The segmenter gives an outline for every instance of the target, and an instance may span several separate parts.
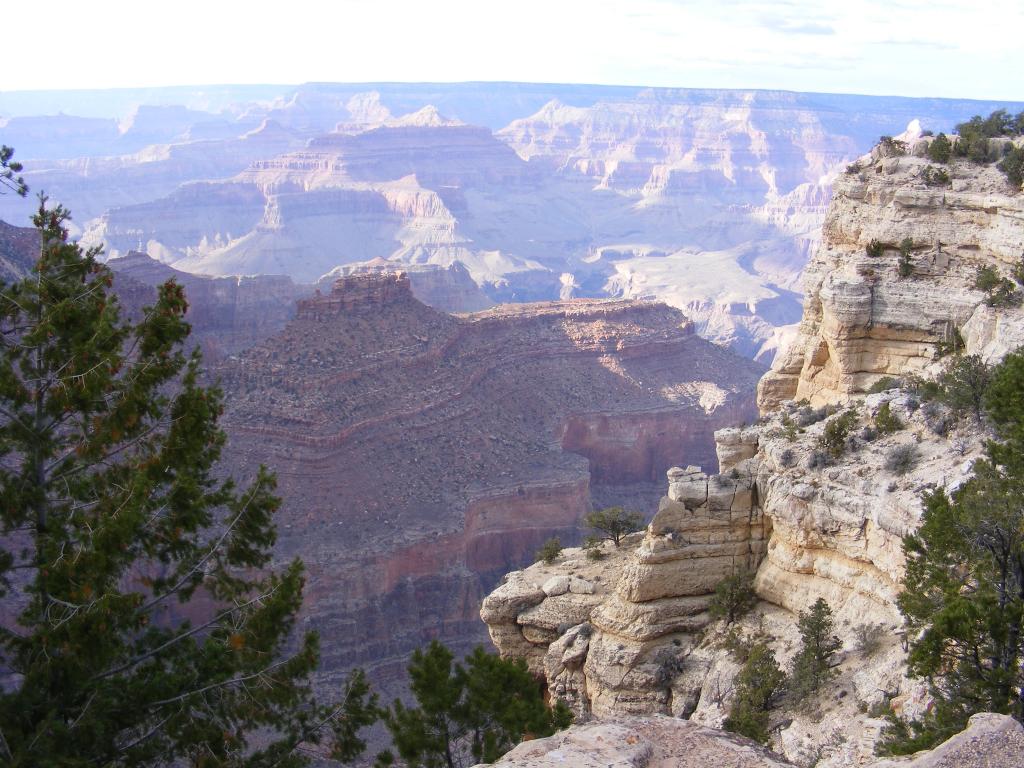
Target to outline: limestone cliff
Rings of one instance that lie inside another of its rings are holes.
[[[994,360],[1024,340],[1024,315],[1018,307],[990,307],[973,283],[979,266],[991,266],[1007,276],[1024,249],[1024,199],[995,168],[953,162],[950,186],[937,190],[922,182],[928,138],[909,136],[910,154],[887,157],[878,148],[839,181],[821,245],[808,271],[804,320],[795,343],[760,384],[762,418],[754,427],[722,429],[715,434],[719,474],[709,476],[694,466],[669,469],[667,493],[646,530],[596,562],[579,550],[567,550],[554,565],[538,564],[512,574],[484,601],[481,613],[501,654],[520,657],[584,718],[664,713],[719,727],[727,711],[738,666],[728,646],[759,639],[770,644],[784,667],[798,649],[797,615],[821,596],[831,605],[843,644],[836,679],[812,712],[790,710],[775,723],[774,748],[796,763],[831,767],[870,763],[883,721],[875,715],[885,703],[914,718],[929,705],[923,683],[906,678],[904,624],[895,603],[905,568],[901,539],[920,524],[922,489],[932,485],[953,489],[967,477],[987,435],[969,419],[955,424],[940,408],[923,408],[912,394],[898,389],[865,395],[864,390],[884,375],[934,372],[936,343],[961,334],[968,350]],[[732,627],[733,640],[707,612],[716,581],[742,567],[754,569],[758,607]],[[794,401],[798,396],[819,404],[844,401],[853,424],[841,455],[825,460],[820,449],[824,429],[841,413]],[[883,404],[904,424],[900,430],[879,436],[870,429]],[[897,261],[903,238],[910,238],[912,273],[900,277]],[[892,464],[898,450],[914,457],[904,467]],[[883,244],[882,253],[869,257],[866,246],[874,240]]]
[[[807,399],[813,404],[835,402],[864,391],[881,376],[924,372],[933,360],[936,342],[950,340],[958,330],[967,344],[967,353],[981,352],[990,360],[1023,343],[1024,314],[1019,310],[996,313],[984,303],[985,295],[972,287],[978,269],[989,265],[1006,274],[1024,252],[1024,198],[993,165],[981,166],[962,158],[946,167],[949,183],[929,184],[926,149],[932,138],[909,134],[909,153],[895,156],[878,146],[836,179],[820,245],[806,269],[804,313],[795,342],[775,360],[772,370],[759,384],[759,406],[767,412],[786,399]],[[910,242],[911,274],[899,277],[899,245],[907,238]]]

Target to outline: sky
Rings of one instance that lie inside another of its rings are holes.
[[[1024,100],[1024,80],[1020,66],[1021,35],[1024,30],[1024,0],[989,0],[981,4],[940,0],[585,0],[303,0],[175,0],[171,2],[99,0],[5,0],[3,11],[7,52],[0,76],[0,91],[217,84],[295,84],[314,81],[511,81],[728,88],[758,88],[852,93]]]

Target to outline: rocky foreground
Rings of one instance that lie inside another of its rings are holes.
[[[798,765],[839,766],[872,764],[887,711],[913,719],[922,716],[931,705],[924,682],[906,677],[906,631],[896,602],[905,568],[902,539],[920,524],[922,491],[929,487],[955,488],[967,478],[987,436],[983,427],[894,386],[869,395],[866,390],[886,376],[933,376],[940,370],[939,345],[955,343],[993,363],[1024,341],[1024,314],[1019,306],[993,306],[973,282],[981,266],[1006,276],[1024,252],[1023,196],[994,168],[956,160],[947,167],[952,182],[939,188],[926,183],[928,137],[909,135],[907,155],[874,150],[838,182],[820,248],[809,266],[804,314],[798,338],[760,383],[760,423],[716,432],[718,474],[695,462],[668,470],[666,494],[647,529],[595,561],[582,550],[567,550],[557,562],[513,572],[485,599],[481,613],[501,654],[525,659],[554,695],[568,702],[581,720],[618,721],[623,715],[672,715],[706,726],[721,727],[732,700],[739,665],[731,648],[759,641],[769,644],[784,669],[798,650],[797,614],[822,597],[831,607],[843,646],[836,660],[836,677],[810,706],[776,712],[771,745],[778,754]],[[971,729],[910,765],[1018,765],[1024,754],[1019,725],[988,714],[974,718]],[[744,567],[755,571],[756,608],[728,628],[708,614],[715,583]],[[835,412],[814,406],[839,403],[851,424],[839,456],[823,457],[822,436]],[[883,411],[896,417],[900,428],[881,434],[875,427]],[[901,274],[897,260],[909,237],[911,269]],[[872,240],[882,245],[872,256],[867,252]]]

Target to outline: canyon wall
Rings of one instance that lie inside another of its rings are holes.
[[[719,474],[709,476],[696,466],[669,469],[666,495],[646,530],[615,548],[606,543],[598,560],[583,550],[566,550],[558,561],[513,572],[484,601],[481,613],[501,654],[521,658],[584,718],[665,713],[720,727],[729,708],[739,665],[730,648],[766,641],[785,668],[800,647],[797,617],[821,597],[831,606],[842,648],[836,659],[838,676],[810,708],[789,708],[775,716],[772,746],[794,763],[839,766],[870,763],[885,720],[876,714],[886,707],[914,719],[929,708],[926,682],[906,677],[906,629],[896,603],[905,569],[902,541],[921,522],[921,490],[931,487],[955,488],[969,476],[989,434],[973,419],[954,420],[942,406],[922,407],[916,395],[897,387],[871,394],[864,391],[883,376],[934,375],[946,362],[938,358],[937,344],[961,336],[964,351],[994,362],[1024,341],[1024,313],[1019,306],[993,306],[973,284],[980,266],[1007,277],[1024,252],[1023,197],[996,168],[956,159],[946,167],[951,181],[938,188],[926,184],[924,152],[931,138],[909,134],[907,155],[877,149],[859,160],[838,183],[821,244],[808,271],[804,319],[792,347],[760,382],[761,419],[756,425],[715,432]],[[753,569],[757,607],[729,627],[707,613],[716,582],[743,569]],[[842,413],[811,406],[839,402],[853,423],[839,455],[825,456],[821,443],[826,427]],[[903,425],[890,434],[878,434],[873,425],[883,406]],[[900,272],[897,260],[909,237],[911,270]],[[900,468],[891,459],[900,450],[915,457]],[[867,255],[867,244],[882,243],[881,254]]]
[[[45,190],[74,211],[73,230],[114,257],[140,250],[179,269],[218,276],[278,274],[309,284],[338,267],[380,259],[415,265],[462,266],[488,298],[459,306],[460,293],[436,300],[447,309],[474,310],[488,303],[610,296],[664,301],[686,312],[701,335],[768,364],[800,318],[799,274],[816,244],[833,177],[880,135],[896,133],[915,117],[938,129],[1005,104],[753,91],[469,83],[465,84],[314,84],[296,88],[234,87],[137,95],[129,110],[126,93],[62,94],[62,110],[81,109],[89,118],[31,112],[53,99],[44,94],[0,94],[5,141],[17,148],[33,190]],[[8,195],[0,200],[0,218],[25,223],[33,204]]]
[[[822,243],[806,269],[804,314],[795,339],[758,387],[761,409],[770,410],[786,399],[807,399],[813,404],[836,402],[851,394],[862,393],[879,378],[925,372],[933,362],[937,342],[951,342],[959,332],[971,353],[980,352],[991,361],[1024,341],[1014,330],[1019,310],[1006,309],[1000,322],[973,283],[979,267],[991,267],[1005,274],[1024,254],[1024,200],[994,165],[982,166],[962,159],[947,167],[950,183],[936,186],[927,182],[924,169],[932,167],[924,152],[932,138],[908,134],[909,154],[889,156],[880,146],[851,167],[834,182],[834,200],[824,224]],[[900,243],[909,240],[912,271],[904,278],[899,276]],[[870,256],[868,246],[875,242],[882,252]]]
[[[587,300],[503,306],[455,318],[416,301],[407,275],[373,271],[341,277],[329,291],[299,302],[296,318],[275,336],[223,362],[215,372],[226,388],[230,470],[243,475],[263,462],[275,469],[285,504],[279,518],[279,557],[302,556],[310,573],[304,615],[325,636],[324,669],[328,677],[355,663],[375,665],[381,675],[432,636],[464,646],[483,637],[478,601],[505,571],[528,560],[548,536],[576,539],[579,518],[591,508],[590,489],[611,481],[619,488],[649,488],[681,454],[706,465],[714,462],[713,431],[724,424],[752,417],[757,366],[701,339],[678,311],[656,303]]]

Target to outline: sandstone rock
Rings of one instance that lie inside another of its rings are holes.
[[[1017,308],[999,312],[999,323],[983,307],[983,294],[973,288],[977,268],[987,265],[1005,273],[1019,257],[1024,241],[1019,223],[1024,214],[1024,200],[994,166],[979,166],[962,159],[951,164],[952,189],[938,190],[925,186],[921,174],[928,161],[915,156],[887,159],[861,159],[859,174],[843,174],[834,181],[834,198],[824,224],[822,242],[805,270],[805,309],[797,336],[759,385],[759,404],[763,413],[775,409],[783,400],[807,398],[813,404],[836,402],[867,389],[877,378],[923,372],[933,363],[936,342],[948,340],[958,328],[967,343],[966,351],[994,359],[1024,337],[1024,312]],[[912,239],[913,274],[903,279],[896,274],[898,245],[905,237]],[[881,243],[885,251],[875,259],[865,252],[870,242]]]
[[[707,766],[728,766],[732,768],[780,768],[791,765],[748,739],[696,725],[681,719],[662,716],[648,717],[620,717],[573,726],[550,737],[523,742],[494,764],[506,768],[542,768],[571,765],[575,768],[627,768],[703,768]]]
[[[570,580],[568,576],[558,575],[550,578],[542,585],[542,590],[546,596],[550,597],[565,594],[569,589]]]
[[[980,713],[971,717],[965,730],[932,749],[905,759],[885,760],[872,764],[870,768],[1014,768],[1024,763],[1024,727],[1011,717],[993,713]]]

